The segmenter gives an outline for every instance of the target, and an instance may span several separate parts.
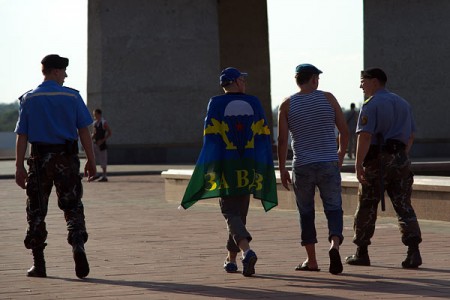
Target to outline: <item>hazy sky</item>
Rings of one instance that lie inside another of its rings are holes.
[[[0,56],[2,63],[0,70],[0,102],[7,103],[15,101],[21,94],[37,86],[43,79],[40,62],[45,55],[55,53],[70,58],[70,63],[67,71],[68,75],[65,84],[80,91],[85,99],[86,91],[87,63],[87,0],[0,0],[0,35],[1,39],[0,50]]]
[[[269,36],[271,63],[271,79],[272,107],[276,106],[286,97],[298,91],[295,81],[295,67],[301,63],[311,63],[324,72],[320,76],[319,89],[331,92],[338,100],[342,107],[348,108],[351,102],[355,102],[358,106],[363,100],[362,91],[359,87],[360,83],[360,72],[363,67],[363,0],[267,0],[269,25]]]
[[[272,106],[276,107],[284,97],[291,95],[297,91],[294,79],[295,66],[301,63],[312,63],[324,72],[321,76],[319,88],[333,93],[343,107],[348,107],[352,101],[359,105],[362,101],[362,93],[359,87],[359,73],[363,66],[363,31],[362,0],[267,0],[269,25],[269,36],[271,63],[271,76]],[[87,0],[0,0],[0,56],[2,63],[0,70],[0,103],[12,103],[23,93],[36,86],[43,80],[40,71],[40,60],[47,54],[56,53],[69,58],[70,64],[67,70],[68,76],[64,84],[77,89],[86,100],[87,63]]]

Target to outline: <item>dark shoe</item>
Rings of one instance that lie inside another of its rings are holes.
[[[370,266],[370,260],[368,255],[358,256],[356,255],[357,254],[353,255],[346,257],[346,263],[350,265],[369,266]]]
[[[303,262],[303,263],[298,265],[295,269],[297,271],[313,271],[317,272],[320,271],[320,268],[311,268],[308,266],[308,262]]]
[[[30,277],[47,277],[45,265],[44,267],[38,267],[34,265],[27,271],[27,276]]]
[[[85,251],[84,246],[81,244],[77,244],[73,246],[73,256],[75,263],[75,269],[76,275],[78,278],[82,278],[86,277],[89,273],[90,270]]]
[[[419,249],[418,247],[409,247],[408,250],[406,259],[402,262],[402,267],[405,268],[417,268],[422,264],[422,260]]]
[[[27,271],[27,276],[30,277],[46,277],[46,268],[44,256],[44,250],[47,244],[45,242],[43,245],[37,248],[32,249],[33,258],[34,262],[33,266]]]
[[[100,182],[108,182],[108,181],[107,177],[101,177],[101,179],[97,181]]]
[[[358,247],[356,253],[356,254],[346,257],[346,263],[350,265],[369,266],[370,266],[370,260],[368,254],[367,246],[363,247]]]
[[[227,260],[225,260],[224,265],[224,270],[228,273],[236,273],[238,271],[238,267],[236,263],[235,262],[231,262]]]
[[[335,275],[343,272],[343,266],[342,264],[340,255],[339,251],[335,248],[333,248],[329,250],[329,254],[330,262],[329,271],[330,273]]]
[[[254,251],[250,250],[249,249],[247,253],[245,256],[242,261],[243,267],[243,275],[247,277],[252,276],[254,273],[255,275],[255,265],[257,261],[257,257]]]

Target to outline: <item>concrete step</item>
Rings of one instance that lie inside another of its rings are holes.
[[[450,182],[450,178],[442,176],[414,176],[413,192],[411,200],[416,213],[419,219],[446,221],[450,221]],[[165,195],[167,201],[180,202],[182,198],[193,171],[193,169],[170,169],[161,173],[165,183]],[[342,196],[344,215],[354,215],[358,202],[358,188],[359,184],[354,173],[345,173],[341,173],[342,181]],[[294,193],[285,189],[281,184],[279,173],[277,170],[276,172],[278,196],[279,204],[276,209],[296,210],[297,208]],[[389,197],[385,194],[386,204],[386,211],[380,212],[380,216],[395,217],[396,214],[390,202]],[[318,190],[316,193],[316,211],[324,211],[320,198]],[[217,203],[217,199],[200,200],[199,203]],[[252,205],[260,206],[259,201],[251,201]],[[381,210],[381,204],[378,209]]]

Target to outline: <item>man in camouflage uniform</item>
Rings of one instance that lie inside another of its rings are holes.
[[[416,268],[422,264],[419,246],[422,240],[420,228],[411,201],[413,174],[410,169],[410,161],[407,155],[414,140],[415,125],[409,103],[397,95],[386,90],[385,85],[387,77],[383,70],[375,67],[361,72],[361,86],[367,99],[364,103],[360,113],[356,132],[358,133],[357,149],[355,166],[357,178],[360,183],[359,196],[359,202],[354,221],[354,235],[353,242],[358,246],[355,254],[346,258],[346,264],[370,266],[368,246],[374,233],[377,214],[378,203],[386,190],[397,214],[399,227],[402,237],[402,241],[408,248],[406,259],[402,263],[402,268]]]
[[[68,241],[72,246],[76,275],[80,278],[86,277],[90,271],[83,243],[89,238],[86,230],[83,204],[81,200],[82,194],[82,186],[80,172],[80,162],[78,156],[78,136],[84,148],[87,159],[85,167],[85,173],[90,181],[95,175],[95,161],[92,144],[88,127],[92,122],[90,114],[78,91],[62,86],[67,75],[66,68],[69,63],[68,59],[53,54],[45,57],[42,61],[42,72],[44,76],[44,82],[35,89],[26,93],[20,97],[20,108],[18,122],[15,130],[17,134],[16,149],[16,184],[25,189],[28,197],[26,210],[28,227],[24,243],[26,248],[32,250],[35,265],[27,272],[29,277],[46,277],[46,270],[44,256],[47,234],[45,219],[48,209],[48,202],[52,187],[55,186],[58,199],[58,206],[64,212],[68,233]],[[31,155],[27,161],[29,167],[28,174],[24,166],[27,143],[31,143]]]

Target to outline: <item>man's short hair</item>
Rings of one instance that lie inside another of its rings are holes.
[[[387,81],[387,76],[383,70],[379,68],[369,68],[362,71],[361,72],[361,78],[374,79],[378,79],[381,84],[382,82],[383,86]]]
[[[308,73],[302,72],[304,73],[297,73],[296,76],[295,75],[297,85],[301,85],[307,83],[314,75],[318,75],[314,73]]]

